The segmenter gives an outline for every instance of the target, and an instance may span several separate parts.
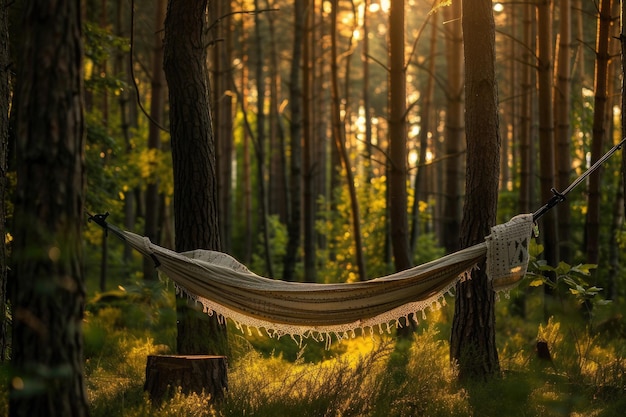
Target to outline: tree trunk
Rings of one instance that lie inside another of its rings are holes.
[[[12,372],[9,416],[88,416],[87,398],[83,375],[82,325],[85,288],[82,274],[83,246],[82,226],[84,197],[84,136],[82,65],[83,54],[80,1],[29,1],[24,4],[23,39],[20,55],[17,120],[17,185],[16,189],[14,243],[15,278],[12,283],[13,331]]]
[[[161,128],[163,121],[165,82],[163,71],[163,40],[161,31],[165,17],[166,0],[158,0],[156,10],[153,52],[150,111],[150,118],[147,150],[159,153],[161,149]],[[151,166],[150,177],[147,182],[145,194],[145,216],[144,235],[156,244],[160,244],[159,227],[159,185],[157,173],[157,164],[159,163],[155,160],[150,162]],[[143,262],[143,269],[144,279],[151,280],[156,280],[158,275],[153,262],[150,258],[144,257]]]
[[[304,0],[294,0],[294,34],[289,86],[290,107],[291,111],[290,138],[290,151],[289,198],[288,241],[284,260],[283,279],[289,281],[294,279],[295,268],[298,252],[300,248],[302,215],[302,96],[301,74],[304,22],[307,13]]]
[[[213,91],[212,104],[211,108],[214,113],[214,121],[216,136],[215,140],[217,155],[218,192],[221,245],[223,251],[228,253],[231,249],[232,241],[231,235],[232,223],[231,183],[232,179],[233,127],[232,99],[229,93],[231,86],[231,52],[232,48],[231,23],[231,6],[229,0],[219,0],[211,3],[210,12],[210,21],[213,28],[211,35],[214,42],[211,48],[212,54],[211,66],[212,70]]]
[[[570,153],[571,131],[570,125],[571,109],[571,13],[570,0],[560,0],[558,57],[556,71],[557,79],[554,98],[556,127],[556,155],[557,189],[564,190],[569,186],[572,169]],[[558,205],[558,227],[559,253],[560,259],[571,263],[570,255],[571,251],[571,235],[570,231],[571,213],[569,202],[565,200]]]
[[[461,208],[461,194],[462,162],[461,153],[463,138],[465,133],[464,120],[464,90],[463,37],[461,17],[462,0],[452,1],[450,6],[444,9],[444,17],[449,23],[444,26],[449,26],[446,38],[446,55],[448,86],[447,95],[444,152],[446,158],[445,163],[445,175],[442,237],[442,241],[446,251],[450,253],[456,251],[459,247],[460,220]]]
[[[337,26],[338,0],[332,0],[331,25],[331,86],[332,102],[333,136],[338,153],[346,175],[346,179],[349,190],[351,205],[352,224],[354,236],[356,257],[357,272],[360,280],[365,280],[367,276],[363,248],[360,224],[361,220],[359,206],[356,193],[354,178],[350,161],[345,144],[345,134],[341,119],[340,110],[340,102],[338,88],[337,44]]]
[[[436,51],[437,47],[438,16],[435,12],[430,18],[431,30],[428,77],[424,93],[424,97],[420,111],[421,126],[420,126],[417,170],[414,181],[414,198],[412,210],[412,219],[410,241],[411,254],[415,252],[420,231],[420,201],[428,201],[428,196],[426,190],[426,174],[428,171],[426,164],[426,155],[428,148],[428,138],[431,133],[432,105],[434,96]]]
[[[170,0],[165,23],[164,68],[169,87],[171,140],[174,182],[175,249],[180,252],[196,249],[220,250],[220,242],[218,217],[215,148],[209,104],[208,70],[206,64],[206,14],[207,0]],[[210,317],[183,301],[179,306],[177,347],[180,354],[193,354],[206,353],[223,355],[227,353],[226,326],[215,316]]]
[[[407,185],[407,165],[406,122],[405,118],[406,110],[406,96],[404,58],[404,0],[391,2],[389,17],[389,57],[390,61],[389,80],[389,161],[388,178],[390,222],[390,233],[395,269],[399,271],[407,269],[412,266],[408,234]]]
[[[528,3],[521,5],[523,12],[523,44],[528,47],[519,49],[522,51],[520,59],[521,63],[521,92],[520,115],[520,141],[519,145],[520,165],[520,175],[519,202],[518,209],[520,213],[529,213],[533,210],[535,182],[534,167],[535,154],[532,137],[533,104],[534,100],[535,83],[533,81],[532,66],[535,62],[532,45],[533,45],[533,17],[534,5]]]
[[[595,85],[593,122],[591,152],[591,164],[595,163],[604,153],[603,149],[605,141],[606,130],[605,125],[605,115],[607,111],[607,80],[609,56],[609,33],[611,21],[611,0],[601,0],[598,18],[596,46],[596,56]],[[585,238],[586,262],[592,264],[598,264],[599,258],[600,212],[600,203],[601,197],[600,180],[603,169],[601,167],[589,176],[588,191],[588,205],[585,223]]]
[[[626,2],[622,1],[621,3],[620,22],[620,38],[619,36],[621,47],[621,71],[622,91],[626,91],[626,11]],[[626,214],[626,152],[622,151],[621,168],[622,182],[621,180],[622,190],[622,196],[624,204],[623,212]],[[621,94],[621,129],[622,135],[626,135],[626,94]]]
[[[10,75],[9,35],[8,30],[8,10],[6,0],[0,3],[0,236],[6,236],[6,220],[7,162],[10,97],[9,79]],[[0,247],[0,362],[4,363],[7,358],[9,343],[8,331],[7,300],[7,268],[6,247],[3,243]]]
[[[264,105],[265,99],[264,54],[263,45],[264,39],[261,35],[261,24],[260,13],[254,14],[255,52],[257,61],[255,64],[255,73],[257,92],[256,127],[257,133],[255,149],[257,160],[257,186],[260,211],[259,215],[264,248],[264,255],[266,267],[266,272],[269,277],[274,277],[272,261],[272,256],[269,233],[268,214],[268,201],[266,193],[265,170],[265,140],[265,112]],[[254,9],[258,11],[260,9],[258,0],[254,0]]]
[[[302,133],[303,147],[302,151],[303,175],[303,217],[304,277],[307,282],[316,282],[316,233],[315,229],[316,211],[316,193],[313,157],[315,148],[312,139],[312,128],[311,124],[312,118],[312,93],[311,48],[313,13],[311,0],[304,0],[304,18],[302,62]]]
[[[467,164],[466,196],[461,227],[461,246],[468,247],[483,241],[495,223],[498,193],[500,139],[498,124],[498,105],[495,72],[495,28],[491,0],[476,0],[463,2],[463,26],[465,65],[466,104]],[[450,347],[450,358],[459,365],[459,379],[482,379],[499,374],[499,363],[495,340],[494,290],[486,275],[484,265],[479,265],[479,269],[472,272],[472,279],[457,283]]]
[[[553,195],[551,190],[555,185],[554,181],[555,173],[553,91],[553,82],[552,23],[551,16],[552,0],[539,0],[537,10],[538,65],[539,123],[540,178],[541,194],[542,201],[547,202]],[[557,218],[555,210],[550,210],[542,217],[544,244],[544,257],[549,265],[556,266],[559,260],[557,241]]]

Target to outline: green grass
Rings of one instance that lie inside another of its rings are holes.
[[[622,416],[626,407],[626,341],[620,334],[599,331],[602,322],[609,322],[618,312],[614,310],[598,311],[596,325],[585,322],[565,307],[565,314],[545,322],[532,294],[527,301],[528,310],[525,318],[514,314],[511,301],[501,300],[497,305],[497,338],[502,376],[488,381],[459,383],[449,359],[448,342],[453,303],[438,312],[429,312],[412,341],[397,345],[391,335],[363,336],[333,344],[329,351],[320,343],[305,341],[302,347],[288,337],[278,340],[256,335],[244,335],[232,326],[229,332],[232,353],[229,359],[229,388],[223,400],[216,403],[206,396],[176,394],[159,407],[153,407],[143,389],[147,354],[173,353],[175,342],[174,291],[161,283],[150,287],[126,285],[111,293],[97,295],[89,301],[84,322],[85,372],[91,415],[95,417],[128,416],[217,416],[224,417],[247,416],[290,416],[299,417],[344,416],[384,417],[399,416],[521,416]],[[547,341],[553,360],[550,364],[539,360],[534,350],[537,339]],[[6,382],[0,400],[0,414],[5,415],[7,410]],[[8,383],[5,366],[0,368],[0,376]]]

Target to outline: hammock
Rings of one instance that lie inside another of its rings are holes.
[[[94,221],[119,236],[135,249],[154,260],[158,270],[174,281],[179,291],[201,304],[207,314],[232,319],[239,329],[250,332],[251,329],[263,330],[271,337],[290,335],[293,339],[311,337],[316,340],[324,340],[329,344],[333,335],[338,339],[354,337],[356,329],[384,332],[402,326],[401,319],[418,321],[418,312],[424,317],[426,308],[436,309],[445,303],[444,295],[451,294],[457,282],[470,278],[471,272],[486,259],[486,270],[495,291],[507,291],[516,286],[525,275],[528,262],[528,248],[534,226],[533,214],[524,214],[515,217],[505,224],[494,226],[484,242],[410,269],[382,277],[361,282],[328,284],[287,282],[257,276],[232,257],[224,253],[206,250],[197,250],[180,253],[155,245],[147,238],[107,224],[102,217]]]

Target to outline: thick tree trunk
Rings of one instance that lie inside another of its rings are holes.
[[[461,246],[466,247],[483,241],[495,223],[498,193],[500,142],[498,123],[498,104],[495,74],[495,28],[491,0],[476,0],[463,3],[463,31],[465,46],[466,123],[467,141],[467,166],[466,195],[461,226]],[[472,272],[472,279],[457,284],[455,302],[455,307],[450,346],[450,358],[459,365],[459,379],[488,377],[499,373],[499,363],[495,340],[494,290],[486,275],[484,265],[479,265],[479,269]]]
[[[170,0],[165,23],[164,68],[169,87],[171,140],[174,180],[175,249],[180,252],[195,249],[221,250],[218,221],[216,167],[215,150],[210,111],[205,29],[207,0]],[[177,345],[179,354],[227,354],[226,326],[214,316],[209,317],[191,305],[186,306],[185,299],[179,305],[179,315]]]
[[[15,278],[12,284],[13,336],[10,416],[88,416],[87,398],[83,375],[82,325],[85,290],[82,272],[82,225],[84,197],[84,136],[82,66],[83,55],[80,1],[28,1],[24,4],[25,18],[23,24],[24,42],[20,50],[21,62],[19,76],[17,120],[17,185],[16,189],[14,243]]]
[[[7,169],[8,131],[9,119],[10,97],[9,81],[10,67],[8,23],[8,10],[6,0],[0,3],[0,236],[6,236],[6,199],[7,179],[6,175]],[[0,247],[0,362],[4,362],[7,358],[9,339],[8,335],[7,298],[7,270],[6,247],[3,243]]]

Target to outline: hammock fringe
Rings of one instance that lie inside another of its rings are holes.
[[[299,283],[279,281],[258,276],[229,255],[220,252],[201,250],[180,253],[155,245],[147,238],[108,225],[107,229],[121,237],[136,250],[158,262],[158,271],[174,281],[177,294],[202,305],[203,311],[210,316],[217,315],[220,324],[230,318],[241,332],[252,334],[253,329],[272,338],[280,338],[287,335],[300,345],[307,339],[324,342],[328,348],[335,339],[339,341],[356,337],[358,333],[371,335],[390,333],[412,321],[419,324],[420,312],[422,321],[426,319],[426,310],[436,311],[446,304],[445,296],[454,296],[456,283],[470,280],[474,271],[486,261],[486,272],[496,292],[506,292],[516,286],[525,274],[528,261],[528,248],[534,224],[532,213],[515,217],[505,224],[494,226],[484,242],[407,270],[362,282],[334,284]]]

